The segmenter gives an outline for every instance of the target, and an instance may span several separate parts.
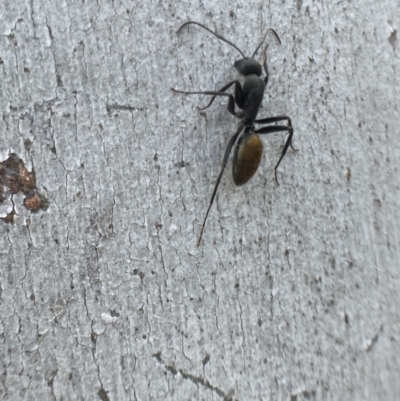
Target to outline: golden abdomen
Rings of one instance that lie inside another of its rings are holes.
[[[239,186],[244,184],[251,179],[257,170],[261,160],[263,148],[262,142],[258,136],[254,133],[249,135],[243,135],[239,140],[234,152],[233,165],[233,178],[235,185]]]

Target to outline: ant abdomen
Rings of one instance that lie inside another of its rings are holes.
[[[253,133],[249,134],[245,134],[240,138],[234,151],[232,172],[235,185],[240,186],[244,184],[252,178],[259,166],[262,157],[263,149],[263,145],[258,135]]]

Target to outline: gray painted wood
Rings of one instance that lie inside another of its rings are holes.
[[[399,3],[393,0],[353,2],[269,1],[208,1],[170,2],[17,0],[1,3],[0,72],[0,155],[3,162],[12,151],[35,171],[38,189],[50,202],[47,210],[32,214],[22,205],[23,195],[13,195],[18,217],[13,225],[0,220],[0,400],[395,400],[400,398],[399,168]],[[260,116],[290,115],[295,128],[294,145],[298,152],[289,150],[278,171],[279,188],[273,180],[273,169],[285,140],[282,133],[263,138],[265,154],[257,175],[241,189],[234,186],[228,165],[206,227],[200,248],[195,247],[197,238],[227,142],[238,124],[226,111],[226,99],[219,99],[202,115],[195,107],[206,104],[208,98],[174,95],[169,88],[214,90],[236,76],[232,65],[239,53],[195,26],[176,36],[177,27],[189,19],[200,21],[251,53],[268,27],[273,27],[283,40],[281,48],[269,38],[268,58],[271,75]]]

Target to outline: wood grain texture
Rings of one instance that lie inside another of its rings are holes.
[[[269,1],[194,1],[185,2],[41,0],[29,2],[17,0],[0,3],[0,159],[5,161],[10,153],[16,154],[35,175],[37,189],[49,202],[48,209],[32,213],[24,207],[23,193],[12,195],[18,217],[13,225],[0,219],[0,400],[341,400],[400,400],[400,312],[399,227],[400,215],[399,144],[399,2],[392,0],[353,2]],[[290,115],[295,130],[293,144],[298,152],[289,151],[278,169],[279,187],[273,181],[273,169],[284,142],[284,134],[263,136],[264,156],[256,176],[243,187],[236,188],[227,168],[199,248],[195,244],[227,143],[238,123],[226,110],[226,99],[218,99],[203,113],[195,108],[208,103],[208,97],[174,95],[169,88],[207,90],[218,88],[236,77],[233,62],[240,57],[237,51],[193,26],[176,35],[177,28],[189,19],[202,22],[252,53],[268,27],[276,29],[283,46],[271,42],[268,51],[270,79],[258,117]],[[4,216],[10,203],[0,205]]]

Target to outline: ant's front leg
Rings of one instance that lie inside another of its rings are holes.
[[[228,89],[234,84],[235,84],[235,97],[234,95],[236,105],[241,109],[243,109],[244,105],[244,97],[242,88],[240,82],[236,80],[234,80],[225,85],[224,87],[217,91],[220,92],[224,92]],[[199,108],[199,110],[204,110],[211,106],[217,95],[214,95],[210,101],[208,105],[202,108]]]
[[[209,107],[212,102],[216,96],[225,96],[229,98],[227,110],[233,115],[238,118],[241,118],[242,113],[235,113],[235,101],[239,108],[243,108],[240,106],[244,105],[244,97],[242,89],[239,81],[232,81],[227,85],[219,91],[193,91],[195,92],[182,91],[171,88],[172,91],[176,93],[181,93],[187,95],[199,94],[208,95],[213,95],[211,102],[204,108],[199,108],[199,110],[203,110],[208,107]],[[232,94],[225,93],[224,90],[226,90],[235,83],[235,99]]]

